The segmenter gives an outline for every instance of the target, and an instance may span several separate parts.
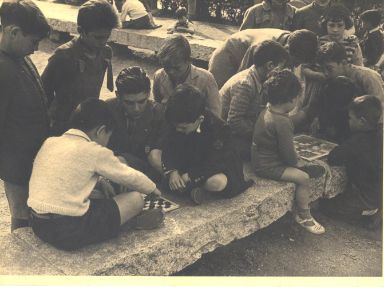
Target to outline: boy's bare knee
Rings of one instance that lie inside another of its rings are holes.
[[[134,191],[136,192],[128,192],[130,196],[130,201],[135,204],[134,206],[139,208],[142,209],[143,209],[145,202],[144,204],[144,200],[141,194],[141,193]]]
[[[309,180],[310,178],[308,174],[304,172],[303,173],[302,172],[298,178],[298,184],[303,185],[309,185]]]
[[[204,188],[209,191],[216,192],[218,192],[223,190],[226,188],[228,181],[227,176],[221,173],[219,174],[217,174],[207,179],[206,184],[205,182]]]

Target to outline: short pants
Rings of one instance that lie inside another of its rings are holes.
[[[101,242],[108,239],[116,237],[120,229],[120,213],[116,202],[112,199],[91,199],[88,211],[82,216],[66,216],[55,214],[38,214],[32,210],[31,219],[31,225],[34,232],[40,239],[50,244],[59,249],[66,250],[74,250],[89,244]]]

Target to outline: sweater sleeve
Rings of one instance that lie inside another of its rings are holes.
[[[293,134],[294,128],[291,120],[284,118],[276,123],[276,129],[278,141],[278,146],[279,154],[283,162],[290,166],[296,166],[298,160],[296,152],[293,141]]]
[[[207,106],[209,110],[219,117],[220,117],[221,111],[221,104],[219,92],[217,84],[213,76],[209,71],[207,74],[206,94],[207,92]]]
[[[150,180],[146,175],[141,172],[134,169],[119,161],[119,159],[114,155],[112,151],[106,148],[102,147],[97,147],[97,156],[95,164],[95,172],[104,177],[116,183],[127,187],[133,190],[146,194],[153,192],[156,188],[155,183]]]

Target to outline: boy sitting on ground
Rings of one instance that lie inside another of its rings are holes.
[[[162,210],[156,209],[150,212],[142,213],[144,202],[140,193],[147,194],[161,195],[155,184],[144,174],[122,163],[106,146],[112,133],[114,125],[113,117],[106,103],[97,99],[88,99],[79,105],[72,115],[71,122],[71,129],[59,137],[52,137],[47,139],[36,156],[29,185],[30,189],[28,204],[32,209],[31,225],[35,234],[44,241],[60,249],[73,250],[89,244],[103,241],[117,236],[121,225],[130,222],[133,227],[144,229],[151,229],[157,227],[163,220],[164,216]],[[98,199],[89,199],[92,192],[100,175],[116,183],[129,188],[136,192],[121,193],[110,198]]]
[[[188,13],[186,8],[184,7],[180,7],[175,12],[177,19],[176,23],[170,28],[167,29],[168,33],[168,34],[172,34],[175,32],[187,33],[194,34],[195,30],[192,23],[189,20],[187,15]]]
[[[373,228],[379,227],[382,221],[383,169],[382,170],[383,152],[383,143],[382,124],[380,124],[380,120],[382,113],[381,103],[377,98],[371,95],[367,95],[355,98],[349,107],[349,123],[352,134],[350,138],[330,152],[328,156],[328,163],[331,165],[341,165],[346,167],[348,179],[348,183],[346,191],[332,199],[322,201],[322,210],[329,215],[347,217],[360,217],[366,209],[365,215],[368,212],[373,215],[370,225]]]
[[[137,0],[125,0],[123,5],[121,9],[121,14],[120,18],[122,23],[122,28],[133,29],[155,29],[160,27],[163,25],[156,25],[150,10],[146,9],[145,5],[141,1]],[[127,21],[127,17],[129,18]]]
[[[197,204],[201,204],[208,193],[219,195],[225,197],[232,197],[242,192],[248,187],[249,183],[245,183],[242,164],[231,146],[231,140],[229,128],[223,121],[205,108],[205,100],[203,94],[194,86],[187,84],[182,84],[177,87],[174,95],[169,99],[165,113],[166,120],[170,127],[169,134],[165,137],[162,158],[164,170],[170,190],[183,193],[189,193],[193,201]]]
[[[157,54],[160,64],[163,68],[157,71],[154,76],[153,93],[155,101],[163,104],[167,103],[170,96],[174,94],[176,86],[183,83],[188,83],[198,88],[203,94],[205,98],[205,101],[207,108],[218,116],[220,116],[221,107],[218,87],[214,78],[210,72],[201,68],[196,67],[191,64],[191,48],[187,39],[181,34],[171,36],[164,40]]]
[[[106,44],[113,28],[117,27],[119,22],[118,17],[113,6],[104,0],[90,0],[81,6],[78,13],[77,23],[80,36],[57,48],[53,55],[50,58],[47,66],[42,74],[42,78],[44,86],[49,102],[52,102],[50,109],[53,133],[56,135],[60,135],[68,129],[68,120],[72,112],[77,106],[80,103],[87,98],[99,98],[101,87],[103,83],[105,73],[107,70],[107,86],[110,91],[113,91],[113,78],[111,61],[112,55],[112,49]]]
[[[293,142],[293,136],[294,126],[288,114],[295,106],[301,87],[298,79],[293,73],[287,70],[282,70],[271,76],[264,84],[267,100],[269,105],[260,115],[254,128],[253,139],[251,151],[252,164],[257,175],[274,180],[293,182],[297,185],[295,195],[296,212],[294,217],[296,222],[308,231],[315,234],[321,234],[325,232],[325,228],[312,217],[309,206],[310,200],[309,174],[300,169],[304,163],[299,160]]]

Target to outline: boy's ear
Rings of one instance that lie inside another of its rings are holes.
[[[16,37],[18,33],[22,32],[21,28],[17,26],[13,25],[11,25],[10,27],[9,25],[9,29],[8,32],[10,36],[11,34],[11,37]]]
[[[272,70],[277,66],[272,62],[274,61],[269,61],[265,63],[265,66],[269,72],[270,71]]]
[[[107,130],[106,125],[102,125],[98,127],[96,131],[96,135],[99,136],[100,134],[104,132],[104,133],[108,131],[105,130]]]

